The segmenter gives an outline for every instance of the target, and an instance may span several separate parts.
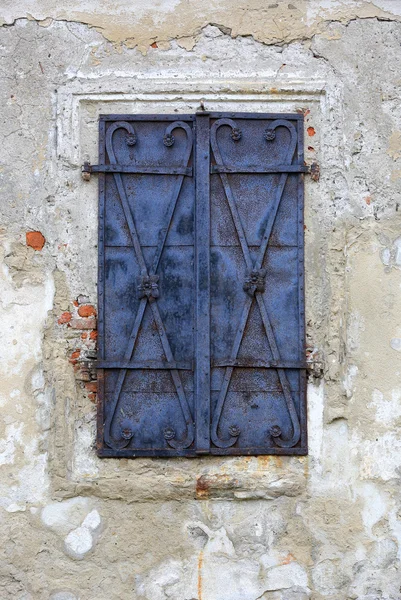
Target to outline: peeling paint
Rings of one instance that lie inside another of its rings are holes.
[[[235,38],[239,36],[252,36],[255,40],[267,44],[280,44],[312,38],[316,34],[325,33],[328,22],[333,21],[346,24],[352,20],[373,18],[401,20],[401,11],[396,3],[381,4],[364,0],[345,1],[297,0],[296,5],[282,1],[266,5],[262,0],[249,0],[245,5],[231,2],[212,2],[202,6],[180,0],[167,0],[148,6],[140,0],[121,0],[117,3],[109,0],[94,8],[91,3],[74,0],[70,3],[67,11],[50,0],[37,0],[34,12],[29,0],[21,0],[3,10],[2,24],[10,26],[20,19],[35,20],[44,28],[60,22],[85,24],[99,32],[104,38],[117,46],[123,44],[130,48],[137,48],[145,54],[151,45],[156,43],[159,48],[176,38],[183,47],[190,51],[205,26],[218,24],[223,32]]]
[[[0,30],[4,67],[2,72],[3,114],[1,157],[0,302],[0,406],[0,491],[2,515],[0,526],[1,597],[28,600],[117,600],[121,599],[277,600],[398,598],[401,545],[400,478],[401,461],[400,314],[401,223],[399,78],[401,21],[398,1],[309,0],[189,3],[182,0],[82,2],[75,0],[66,8],[48,0],[18,1],[3,8],[4,25]],[[209,110],[276,112],[297,112],[305,118],[306,160],[320,163],[320,181],[305,177],[305,256],[308,356],[320,364],[308,374],[309,455],[304,457],[212,457],[189,460],[99,460],[94,452],[96,382],[82,362],[96,347],[97,180],[83,181],[79,170],[83,160],[97,161],[97,120],[99,113],[195,112],[202,99]],[[41,232],[45,245],[27,245],[27,232]]]

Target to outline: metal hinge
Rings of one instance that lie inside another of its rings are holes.
[[[101,165],[92,165],[88,162],[85,162],[81,168],[82,176],[85,181],[89,181],[92,173],[117,173],[146,174],[163,175],[167,174],[174,175],[193,176],[193,171],[192,167],[184,167],[181,165],[148,165],[144,166],[136,165],[105,164]]]
[[[85,161],[81,168],[82,177],[84,180],[85,181],[90,181],[90,177],[92,172],[92,167],[90,163],[91,162]]]
[[[117,165],[94,165],[92,166],[90,162],[85,161],[81,168],[82,178],[86,181],[90,181],[91,173],[108,172],[126,172],[159,173],[163,174],[168,172],[172,174],[179,174],[192,176],[192,168],[183,169],[179,167],[163,168],[164,167],[144,168],[138,168],[120,167]],[[303,172],[310,174],[312,181],[318,181],[320,177],[320,167],[318,163],[315,162],[304,167],[298,167],[299,169],[306,170]],[[224,170],[222,168],[218,171],[213,166],[213,172],[219,172]],[[272,168],[272,172],[276,172],[273,166]]]

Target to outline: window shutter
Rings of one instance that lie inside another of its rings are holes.
[[[256,454],[286,452],[305,447],[306,440],[301,438],[304,410],[303,400],[305,393],[304,356],[303,241],[303,199],[302,174],[297,171],[297,166],[303,165],[302,144],[302,120],[293,115],[284,116],[240,115],[229,117],[211,118],[210,138],[212,151],[211,180],[211,324],[212,402],[211,439],[217,453]]]
[[[194,115],[107,115],[100,118],[100,165],[90,168],[99,174],[99,378],[98,449],[99,456],[192,456],[203,454],[302,454],[306,453],[303,247],[303,121],[301,115],[200,114]]]

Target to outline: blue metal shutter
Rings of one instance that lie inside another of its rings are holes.
[[[99,456],[193,456],[201,454],[302,454],[306,453],[303,266],[303,119],[298,115],[202,114],[196,116],[106,115],[100,119],[100,165],[92,169],[99,172],[99,378],[98,449]]]
[[[110,116],[100,120],[100,159],[106,171],[100,178],[99,239],[99,366],[103,375],[100,386],[99,453],[103,456],[179,455],[190,451],[194,441],[193,408],[194,370],[194,226],[193,117]]]
[[[211,451],[216,454],[302,454],[306,452],[305,391],[304,277],[303,264],[303,170],[303,118],[299,115],[286,115],[212,114],[210,118],[210,137],[212,154],[211,175],[211,330],[212,391]]]

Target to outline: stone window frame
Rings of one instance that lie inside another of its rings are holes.
[[[55,162],[64,167],[73,168],[76,174],[78,191],[77,201],[84,196],[96,208],[98,197],[96,180],[84,182],[81,176],[81,165],[86,161],[96,164],[98,136],[98,115],[108,113],[194,113],[202,101],[209,111],[234,112],[313,112],[315,127],[327,128],[332,120],[341,116],[341,108],[337,101],[338,92],[324,80],[258,80],[241,78],[237,80],[191,81],[180,79],[146,79],[136,81],[135,90],[126,84],[116,91],[115,85],[103,84],[101,92],[93,82],[81,83],[74,81],[57,91]],[[90,423],[85,424],[85,433],[78,437],[76,423],[84,411],[79,389],[75,398],[57,402],[54,411],[53,443],[50,452],[50,475],[54,494],[62,496],[85,492],[116,499],[123,493],[132,493],[137,501],[151,498],[160,500],[188,497],[234,497],[238,498],[267,497],[276,494],[278,472],[283,475],[281,494],[295,486],[304,468],[305,457],[224,457],[191,458],[184,467],[181,459],[109,459],[105,462],[95,456],[95,415]],[[322,186],[305,178],[306,227],[308,225],[308,204],[319,203]],[[319,442],[309,427],[309,456],[313,455]],[[262,460],[272,468],[255,477],[255,466]],[[308,393],[308,421],[316,417],[316,408]],[[242,473],[241,481],[225,474],[232,469]],[[307,338],[313,339],[315,333],[308,329],[308,304],[306,308]],[[330,161],[342,163],[339,148],[337,153],[330,157]],[[149,461],[153,462],[154,472],[150,478],[146,473]],[[319,145],[314,141],[317,157],[319,162]]]

